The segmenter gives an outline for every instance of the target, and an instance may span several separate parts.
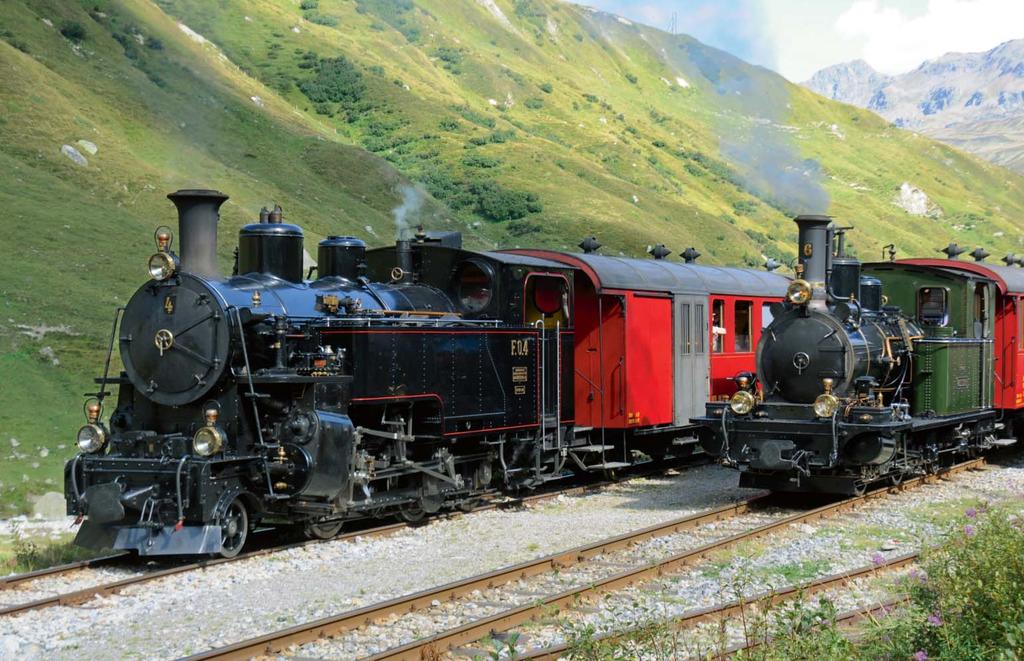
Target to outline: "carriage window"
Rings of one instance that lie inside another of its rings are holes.
[[[930,287],[924,287],[918,291],[918,319],[922,324],[936,326],[945,326],[948,322],[948,293],[944,288]]]
[[[705,351],[706,324],[705,317],[705,308],[704,304],[694,304],[694,327],[695,333],[693,336],[693,344],[694,352],[702,355]]]
[[[691,354],[691,336],[690,313],[690,304],[681,304],[680,309],[680,332],[681,352],[684,354]]]
[[[713,300],[712,329],[713,338],[712,349],[713,353],[720,353],[724,351],[724,339],[726,334],[725,321],[725,303],[721,300]]]
[[[752,302],[747,301],[739,301],[735,303],[735,352],[739,353],[751,351]]]
[[[762,303],[762,323],[761,325],[762,329],[767,328],[771,324],[774,318],[771,311],[771,303]]]

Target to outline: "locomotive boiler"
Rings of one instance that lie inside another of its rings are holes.
[[[901,480],[914,449],[906,444],[914,425],[905,390],[912,372],[914,341],[923,338],[922,330],[897,307],[887,305],[880,279],[863,273],[860,261],[845,252],[845,228],[836,228],[828,216],[800,216],[795,219],[799,232],[799,260],[796,279],[790,284],[785,301],[775,304],[772,322],[765,330],[757,350],[757,374],[743,373],[734,377],[740,388],[729,402],[708,403],[706,415],[696,421],[706,426],[701,439],[706,450],[741,470],[741,484],[779,490],[862,491],[868,484],[888,476]]]

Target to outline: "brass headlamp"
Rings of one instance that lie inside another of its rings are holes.
[[[169,228],[162,226],[155,231],[154,236],[157,252],[151,255],[148,261],[149,276],[158,281],[166,280],[178,270],[179,260],[170,249],[173,239],[173,234]]]
[[[222,449],[227,440],[226,433],[216,424],[219,417],[219,407],[214,404],[205,406],[204,415],[206,424],[195,433],[193,440],[193,451],[201,456],[207,457],[217,453]]]
[[[809,302],[812,296],[812,288],[809,282],[801,278],[798,278],[790,283],[786,292],[786,298],[792,305],[803,305]]]
[[[736,415],[746,415],[752,411],[756,404],[756,398],[752,393],[746,390],[738,390],[732,397],[730,401],[730,408]]]
[[[840,404],[840,399],[831,393],[834,385],[834,379],[830,378],[823,378],[822,381],[824,392],[815,399],[813,406],[814,412],[817,417],[824,418],[830,418],[838,411]]]

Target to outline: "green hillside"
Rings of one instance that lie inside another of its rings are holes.
[[[183,0],[148,2],[2,0],[0,19],[0,193],[5,231],[0,253],[0,380],[7,401],[0,411],[0,504],[19,509],[30,492],[59,488],[59,464],[71,451],[71,438],[81,419],[81,396],[100,367],[114,309],[141,284],[155,226],[175,220],[164,194],[179,187],[213,187],[232,195],[223,212],[220,254],[227,269],[235,230],[266,204],[281,203],[289,219],[308,228],[307,246],[327,233],[356,233],[373,245],[393,239],[392,211],[411,181],[427,192],[409,220],[464,231],[471,246],[574,245],[583,235],[596,234],[609,252],[641,256],[649,243],[664,242],[677,252],[694,245],[709,262],[758,264],[765,256],[792,257],[790,213],[825,210],[858,227],[852,245],[868,258],[893,241],[903,254],[929,252],[951,240],[997,252],[1021,249],[1024,178],[891,126],[872,114],[829,101],[683,35],[674,36],[556,0],[318,0]],[[930,215],[912,216],[894,203],[904,181],[926,192]]]

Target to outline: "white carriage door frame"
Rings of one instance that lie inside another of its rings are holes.
[[[692,418],[703,414],[708,397],[708,356],[709,328],[707,318],[708,297],[693,295],[675,295],[673,315],[674,321],[674,341],[673,345],[674,363],[674,425],[681,426],[689,424]]]

